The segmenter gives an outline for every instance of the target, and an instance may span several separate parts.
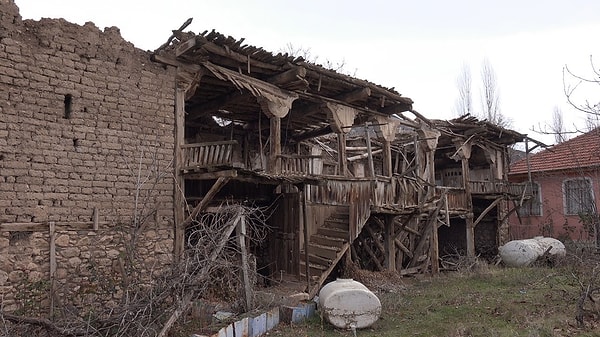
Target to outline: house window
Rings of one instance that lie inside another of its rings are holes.
[[[563,185],[563,190],[565,209],[565,215],[576,215],[590,213],[594,212],[593,194],[591,180],[587,178],[579,178],[577,179],[564,180]]]
[[[531,198],[525,202],[522,206],[518,211],[520,216],[542,216],[542,202],[540,185],[534,181],[526,187],[531,190],[530,191]]]

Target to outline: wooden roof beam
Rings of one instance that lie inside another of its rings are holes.
[[[302,67],[297,67],[295,66],[288,70],[273,76],[267,79],[266,81],[272,84],[276,85],[280,85],[300,80],[306,83],[306,87],[308,87],[308,83],[305,79],[306,73],[306,68]]]
[[[234,60],[242,64],[248,64],[248,73],[250,73],[252,66],[260,68],[278,71],[281,70],[281,67],[267,63],[252,59],[249,55],[245,55],[219,46],[209,41],[204,37],[199,35],[181,43],[176,50],[176,57],[187,56],[191,56],[192,52],[198,49],[202,49],[206,51],[228,59]]]
[[[358,89],[336,96],[335,99],[337,100],[349,103],[360,101],[367,99],[371,94],[371,89],[368,87],[363,87]]]
[[[385,107],[379,110],[382,113],[388,115],[398,114],[399,115],[403,112],[412,110],[412,104],[400,103]]]

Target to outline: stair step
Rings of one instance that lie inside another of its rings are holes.
[[[336,258],[338,253],[341,249],[340,249],[336,247],[325,246],[313,243],[309,243],[308,248],[309,254],[314,254],[314,255],[333,260],[334,259]]]
[[[315,234],[310,237],[310,241],[308,242],[319,244],[319,245],[335,247],[341,249],[343,246],[347,241],[346,239],[334,237],[326,236],[318,234]]]
[[[321,276],[321,274],[327,270],[328,266],[324,266],[319,264],[311,263],[309,265],[309,270],[310,276]],[[300,263],[300,274],[301,276],[305,276],[305,270],[306,272],[304,260],[303,262],[302,260]]]
[[[329,228],[333,228],[347,230],[349,229],[349,223],[348,219],[341,219],[329,218],[324,221],[323,227]]]
[[[339,238],[347,240],[349,237],[349,231],[346,229],[333,228],[325,227],[321,227],[317,229],[317,234],[332,237]]]
[[[312,263],[319,264],[325,266],[329,266],[332,262],[333,260],[309,253],[308,256],[309,262]],[[300,259],[302,263],[304,263],[306,256],[302,250],[300,253]]]

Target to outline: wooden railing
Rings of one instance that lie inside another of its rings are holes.
[[[322,170],[322,156],[318,155],[291,155],[283,154],[278,156],[278,158],[280,161],[281,169],[281,173],[288,174],[294,174],[307,175],[320,174]]]
[[[521,196],[525,191],[525,196],[531,195],[531,191],[527,187],[527,183],[510,183],[506,181],[471,181],[469,182],[472,194],[484,194],[505,193],[514,196]]]
[[[230,141],[223,141],[199,143],[182,144],[181,148],[183,153],[183,162],[182,169],[187,170],[197,168],[201,168],[219,166],[233,166],[233,154],[234,148],[237,144],[237,141],[232,140]]]
[[[445,198],[447,198],[447,206],[449,210],[467,210],[469,205],[465,189],[453,187],[437,187],[436,190],[436,195],[441,195],[441,189],[446,190]]]

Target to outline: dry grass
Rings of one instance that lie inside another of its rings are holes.
[[[587,280],[585,274],[586,264],[568,260],[555,267],[541,266],[525,268],[506,268],[490,266],[478,266],[469,271],[453,272],[434,277],[403,278],[400,286],[378,285],[373,288],[381,300],[383,308],[381,319],[370,328],[356,332],[358,336],[526,336],[600,336],[598,317],[588,315],[582,328],[576,322],[577,302],[581,293],[581,284]],[[337,330],[317,317],[303,324],[280,327],[269,336],[293,337],[306,336],[353,336],[352,332]],[[384,280],[383,275],[370,276],[370,280]],[[370,281],[365,275],[359,275],[365,280]]]

